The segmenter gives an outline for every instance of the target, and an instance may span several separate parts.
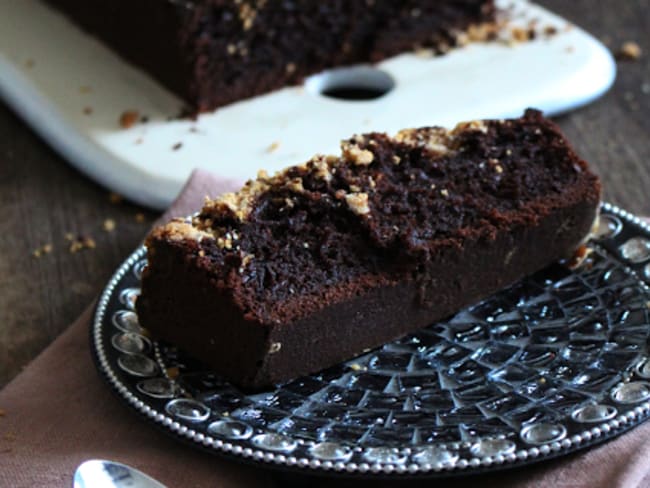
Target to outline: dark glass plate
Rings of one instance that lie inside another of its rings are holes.
[[[501,469],[565,454],[611,438],[647,419],[650,411],[649,309],[650,301],[650,228],[623,210],[604,203],[597,231],[588,246],[592,253],[573,271],[558,263],[441,322],[330,369],[278,386],[275,390],[247,396],[169,344],[151,340],[140,326],[133,308],[146,255],[140,247],[116,272],[99,300],[90,336],[97,367],[117,394],[133,408],[171,434],[210,451],[280,468],[371,476],[443,476]]]

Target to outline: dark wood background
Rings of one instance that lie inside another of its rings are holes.
[[[78,316],[99,292],[115,268],[138,244],[156,215],[129,203],[111,204],[108,192],[73,169],[47,146],[5,106],[0,103],[0,388],[12,378]],[[650,43],[650,0],[539,0],[545,5],[593,33],[615,52],[627,41],[637,42],[645,53],[638,61],[619,62],[618,78],[613,89],[601,99],[589,106],[557,119],[580,154],[594,166],[604,181],[606,199],[637,213],[650,214]],[[97,247],[72,254],[65,237],[67,233],[93,237]],[[52,244],[52,253],[35,258],[31,252],[46,244]],[[102,226],[105,219],[114,219],[116,230],[108,233]]]

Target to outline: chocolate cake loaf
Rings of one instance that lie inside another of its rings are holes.
[[[387,0],[122,0],[46,0],[89,32],[105,42],[124,58],[146,71],[173,92],[185,100],[197,111],[206,111],[243,99],[298,83],[306,76],[336,66],[376,61],[417,48],[429,48],[441,53],[471,37],[486,35],[490,31],[476,27],[494,21],[494,0],[406,0],[398,2]]]
[[[330,366],[440,319],[559,259],[571,256],[588,234],[597,213],[600,197],[600,181],[574,152],[555,125],[531,109],[521,119],[462,123],[451,131],[436,127],[401,131],[394,138],[375,132],[343,141],[341,156],[320,156],[269,178],[264,172],[238,192],[207,201],[201,212],[190,219],[178,219],[154,230],[147,239],[148,259],[136,308],[141,322],[154,336],[176,344],[237,385],[258,389]]]

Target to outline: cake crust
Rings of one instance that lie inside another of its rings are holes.
[[[340,156],[321,156],[272,176],[262,173],[239,192],[207,200],[201,212],[192,218],[175,220],[154,230],[147,240],[149,264],[143,275],[142,295],[137,304],[142,325],[159,337],[179,345],[238,385],[257,389],[332,365],[431,323],[559,259],[569,257],[587,235],[596,216],[600,198],[600,182],[569,146],[555,125],[533,110],[520,119],[463,123],[450,131],[437,127],[402,131],[394,137],[373,133],[344,140]]]

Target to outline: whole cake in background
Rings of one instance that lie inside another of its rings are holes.
[[[136,304],[140,322],[153,336],[171,342],[202,361],[236,385],[259,389],[328,367],[443,318],[560,259],[571,257],[587,236],[596,217],[600,199],[600,182],[571,148],[556,125],[530,109],[522,118],[502,121],[477,121],[460,124],[451,131],[435,127],[400,131],[394,138],[378,132],[354,137],[343,142],[341,156],[318,156],[303,165],[292,167],[272,177],[262,173],[240,191],[207,201],[201,212],[193,218],[178,219],[154,230],[147,240],[148,264],[143,273],[142,292]]]
[[[247,98],[299,83],[307,76],[332,67],[378,61],[410,50],[427,49],[440,53],[471,38],[485,36],[490,31],[482,28],[495,20],[494,0],[139,0],[44,0],[66,14],[87,31],[101,39],[123,57],[146,71],[197,111],[207,111]]]

